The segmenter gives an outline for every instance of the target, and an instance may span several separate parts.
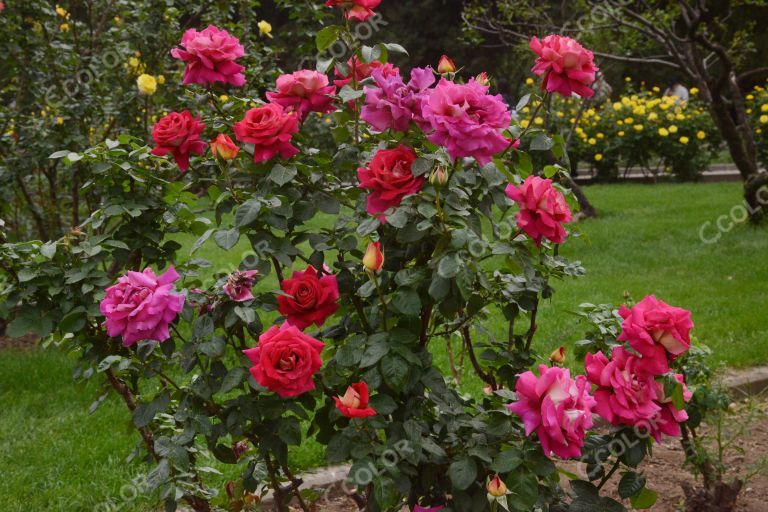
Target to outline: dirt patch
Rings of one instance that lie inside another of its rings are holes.
[[[32,334],[19,338],[12,338],[4,336],[0,336],[0,350],[10,349],[23,350],[31,350],[37,347],[38,337]]]

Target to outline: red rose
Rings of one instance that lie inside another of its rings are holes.
[[[298,118],[295,113],[286,113],[282,106],[270,103],[258,108],[253,108],[247,111],[243,120],[234,124],[233,128],[237,140],[254,145],[254,162],[259,163],[268,161],[279,153],[282,158],[287,159],[299,153],[298,149],[291,144],[293,134],[298,133]]]
[[[280,327],[274,326],[262,334],[256,347],[242,351],[254,365],[249,372],[259,384],[278,394],[282,398],[294,397],[315,389],[313,375],[323,366],[320,354],[324,346],[322,342],[305,334],[296,327],[286,323]]]
[[[366,382],[360,382],[349,386],[343,397],[333,397],[337,408],[343,415],[349,418],[364,418],[374,416],[377,414],[375,410],[369,406],[369,391]]]
[[[152,133],[156,146],[152,151],[153,155],[162,156],[171,153],[179,167],[181,172],[185,172],[189,165],[189,157],[190,153],[201,155],[205,154],[206,143],[199,138],[206,125],[200,122],[200,117],[194,118],[186,109],[183,113],[174,112],[169,114],[161,119],[154,125]]]
[[[418,192],[422,187],[425,181],[424,176],[417,177],[413,175],[411,167],[417,156],[413,149],[401,145],[395,149],[378,151],[373,158],[368,168],[358,168],[359,187],[372,191],[368,196],[367,211],[373,215],[380,214],[391,208],[399,206],[405,196]]]
[[[339,307],[337,303],[339,296],[338,286],[336,276],[332,275],[325,275],[319,278],[317,270],[310,265],[305,271],[295,272],[291,278],[283,280],[281,287],[285,295],[278,296],[278,311],[287,318],[287,322],[302,330],[313,324],[319,327],[324,323],[326,319],[337,311]]]

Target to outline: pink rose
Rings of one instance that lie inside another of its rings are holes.
[[[299,149],[292,145],[292,135],[298,132],[298,119],[296,114],[285,112],[282,106],[272,103],[257,108],[253,108],[247,111],[243,120],[234,124],[233,129],[237,140],[254,145],[254,162],[259,163],[267,161],[279,154],[284,159],[288,159],[299,153]]]
[[[381,2],[381,0],[326,0],[326,7],[342,7],[345,11],[345,16],[349,19],[360,21],[364,21],[375,15],[374,11],[372,9],[376,8]]]
[[[625,306],[620,307],[619,313],[624,320],[622,324],[622,332],[616,339],[629,342],[630,346],[645,357],[660,357],[666,360],[663,353],[659,354],[655,347],[660,345],[664,347],[672,360],[688,350],[690,346],[690,332],[693,327],[690,311],[681,308],[668,305],[651,294],[630,309]]]
[[[355,54],[346,62],[349,70],[346,75],[342,74],[337,66],[334,70],[336,78],[333,83],[340,89],[346,85],[353,82],[358,83],[371,76],[372,70],[379,69],[384,77],[394,76],[399,73],[399,69],[395,67],[390,63],[383,64],[379,61],[373,61],[369,63],[363,62],[358,59]]]
[[[278,311],[287,318],[287,322],[303,330],[313,324],[319,327],[332,315],[338,310],[339,291],[336,276],[328,273],[318,278],[318,271],[312,266],[308,266],[306,270],[294,272],[290,279],[284,279],[281,284],[283,295],[278,295]]]
[[[285,323],[281,327],[273,326],[259,337],[258,345],[254,348],[242,351],[254,365],[249,370],[256,382],[274,392],[283,398],[294,397],[315,389],[314,374],[323,366],[320,354],[325,345],[318,340],[304,333],[296,327]]]
[[[334,85],[329,85],[329,81],[327,76],[316,71],[308,70],[302,70],[289,74],[281,75],[276,82],[276,92],[267,92],[267,97],[271,103],[276,103],[284,107],[287,112],[296,112],[301,120],[304,120],[309,112],[329,113],[335,110],[333,104],[335,89]]]
[[[426,179],[422,176],[414,177],[411,166],[418,156],[413,149],[401,145],[394,149],[378,151],[367,168],[358,168],[359,188],[371,190],[367,200],[367,213],[374,215],[381,214],[392,208],[399,206],[403,198],[420,191]],[[383,219],[383,215],[378,216]]]
[[[660,443],[662,434],[679,437],[680,433],[679,423],[687,420],[687,411],[676,409],[670,398],[665,397],[663,384],[655,379],[668,371],[665,360],[662,367],[658,365],[659,358],[655,357],[648,358],[635,356],[622,346],[613,348],[610,361],[601,351],[596,354],[586,354],[585,367],[588,380],[597,386],[594,397],[597,402],[595,409],[598,414],[613,425],[626,425],[646,430]],[[693,394],[685,387],[682,375],[674,375],[683,386],[683,397],[687,403]],[[663,352],[663,347],[657,346],[655,350]]]
[[[343,397],[333,397],[337,408],[345,417],[352,418],[365,418],[374,416],[377,414],[375,410],[369,406],[369,390],[366,382],[361,382],[350,385]]]
[[[253,299],[252,288],[255,281],[255,277],[260,273],[256,270],[247,270],[245,271],[235,271],[229,275],[226,283],[223,288],[225,293],[234,301],[239,302],[247,301]]]
[[[585,49],[574,39],[557,35],[549,35],[541,41],[536,37],[531,38],[530,47],[539,57],[531,70],[538,76],[543,76],[542,89],[551,92],[556,92],[566,97],[571,97],[574,92],[585,99],[594,96],[594,90],[589,87],[595,80],[598,69],[594,64],[593,53]]]
[[[506,189],[506,195],[520,206],[516,219],[518,227],[530,236],[539,247],[544,237],[554,243],[562,243],[567,235],[563,225],[571,221],[571,212],[563,195],[553,187],[551,179],[543,179],[537,176],[528,176],[521,186],[508,185]]]
[[[190,29],[185,32],[182,38],[181,45],[184,49],[176,48],[171,50],[171,55],[175,58],[183,60],[187,63],[183,79],[183,85],[193,83],[205,86],[218,82],[226,83],[238,87],[244,86],[245,78],[242,72],[245,68],[234,61],[244,55],[244,49],[237,38],[232,36],[225,30],[221,30],[210,24],[205,30],[199,32],[195,29]]]
[[[106,318],[105,325],[109,336],[122,336],[124,345],[129,346],[141,340],[165,341],[170,337],[169,325],[183,308],[185,296],[173,292],[174,288],[173,284],[180,277],[172,265],[165,273],[157,277],[150,267],[141,272],[131,271],[119,278],[117,284],[107,288],[105,297],[100,304],[100,309]]]
[[[574,458],[580,456],[587,430],[593,426],[592,409],[595,405],[595,400],[589,393],[589,384],[584,376],[577,376],[575,380],[571,378],[568,369],[539,365],[540,376],[538,379],[530,370],[518,376],[516,387],[518,401],[508,405],[508,409],[522,418],[527,437],[536,430],[544,452],[549,457],[552,453],[563,458]]]
[[[466,84],[457,84],[443,78],[429,95],[423,104],[422,115],[433,131],[428,137],[430,142],[446,147],[450,156],[455,159],[465,157],[474,157],[481,166],[489,163],[494,155],[505,150],[509,143],[501,132],[509,127],[511,116],[501,96],[488,94],[488,87],[480,84],[473,78]]]
[[[151,151],[153,155],[164,156],[171,152],[181,172],[188,170],[190,154],[204,155],[206,147],[205,142],[201,140],[200,136],[206,125],[200,122],[200,117],[194,118],[189,111],[185,110],[181,113],[175,112],[169,114],[158,121],[153,127],[152,136],[157,146]]]
[[[435,81],[434,73],[431,68],[414,68],[411,72],[411,78],[406,86],[399,72],[390,73],[384,68],[372,69],[371,75],[377,87],[365,86],[365,103],[362,109],[361,118],[377,130],[382,132],[390,129],[394,131],[405,132],[409,130],[411,121],[415,122],[420,128],[425,129],[428,125],[423,117],[423,107],[429,95],[428,90]]]

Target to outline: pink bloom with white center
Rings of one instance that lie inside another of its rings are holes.
[[[185,61],[187,65],[183,79],[183,85],[193,83],[205,86],[218,82],[224,83],[239,87],[245,85],[245,78],[242,72],[246,68],[235,61],[244,55],[244,48],[236,37],[232,36],[225,30],[210,25],[205,29],[199,32],[195,29],[185,31],[181,43],[182,48],[175,48],[171,50],[171,55],[175,58]]]
[[[276,103],[284,107],[287,112],[295,111],[301,120],[305,119],[308,113],[312,112],[327,113],[335,111],[333,104],[335,89],[335,85],[329,85],[328,77],[324,74],[311,70],[300,70],[293,73],[281,75],[276,82],[276,92],[267,92],[267,98],[272,103]]]
[[[229,275],[226,283],[223,288],[225,293],[235,302],[243,302],[253,299],[252,288],[255,281],[255,277],[260,273],[256,270],[251,270],[241,271],[237,270]]]
[[[105,297],[100,304],[100,309],[106,318],[105,325],[108,336],[122,336],[124,346],[129,346],[141,340],[165,341],[170,337],[169,325],[183,308],[185,296],[174,292],[174,283],[180,277],[172,265],[165,273],[158,277],[150,267],[141,272],[131,271],[119,278],[117,284],[107,288]]]
[[[516,219],[518,227],[530,236],[540,247],[543,237],[554,243],[562,243],[567,235],[563,225],[571,221],[571,211],[563,195],[553,187],[551,179],[544,179],[537,176],[528,176],[521,186],[508,185],[506,189],[506,195],[520,206]]]
[[[599,69],[595,66],[593,53],[585,49],[575,40],[571,38],[557,35],[550,35],[541,40],[534,36],[530,42],[530,47],[539,57],[531,71],[539,76],[543,76],[542,89],[551,92],[556,92],[565,97],[571,97],[574,92],[584,98],[592,97],[595,91],[589,87],[595,82],[596,74]]]
[[[365,104],[362,109],[361,118],[379,131],[384,131],[388,129],[399,132],[408,132],[412,120],[424,129],[426,124],[423,118],[422,107],[428,96],[428,90],[435,81],[434,73],[431,68],[416,68],[411,71],[411,78],[407,86],[399,72],[393,74],[385,68],[376,68],[371,73],[377,87],[368,86],[364,87],[365,95]]]
[[[542,445],[544,453],[548,458],[552,454],[564,458],[580,457],[587,429],[593,427],[592,412],[596,400],[589,394],[589,384],[585,376],[578,376],[573,380],[568,369],[540,365],[538,379],[530,370],[518,376],[516,387],[518,401],[508,405],[508,409],[522,418],[527,437],[535,431]]]
[[[509,142],[502,134],[502,130],[509,128],[511,116],[501,96],[488,94],[488,86],[481,85],[473,78],[466,84],[458,84],[442,78],[423,103],[422,114],[432,132],[428,137],[429,141],[445,147],[452,158],[474,157],[481,166],[491,161],[493,156],[505,150],[509,146]]]
[[[616,339],[629,342],[630,346],[645,357],[664,357],[664,353],[659,354],[655,347],[660,346],[664,347],[670,358],[674,359],[688,350],[691,344],[690,332],[694,325],[691,319],[690,311],[669,305],[650,294],[630,309],[623,305],[618,312],[624,320],[622,324],[622,332]]]

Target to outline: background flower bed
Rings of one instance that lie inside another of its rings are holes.
[[[586,279],[563,282],[552,302],[542,310],[542,330],[535,346],[544,355],[563,343],[570,349],[583,330],[569,310],[580,300],[588,299],[596,303],[620,301],[625,290],[637,297],[653,290],[675,302],[690,304],[693,310],[707,313],[694,315],[699,337],[713,347],[713,361],[741,367],[768,360],[768,330],[755,312],[764,306],[761,284],[768,281],[768,270],[752,266],[752,254],[768,251],[768,242],[760,231],[743,226],[727,234],[721,244],[705,245],[698,238],[699,225],[729,211],[738,184],[634,186],[630,185],[592,186],[588,190],[605,214],[581,225],[583,239],[570,244],[590,271]],[[137,440],[124,407],[113,395],[91,416],[86,412],[99,391],[93,383],[84,387],[73,382],[70,375],[73,362],[58,351],[0,351],[0,459],[0,496],[5,497],[5,511],[90,509],[108,497],[118,498],[122,484],[142,471],[142,463],[124,463],[123,458]],[[305,444],[292,454],[301,468],[324,464],[321,448]],[[463,388],[475,395],[482,393],[480,383],[467,375]],[[148,511],[148,500],[139,499],[123,510]],[[31,456],[24,470],[16,464],[20,456]],[[235,265],[240,256],[239,247],[228,253]],[[448,364],[445,352],[436,352],[444,368]],[[624,234],[622,243],[611,236],[618,230]],[[644,273],[633,271],[642,265]]]

